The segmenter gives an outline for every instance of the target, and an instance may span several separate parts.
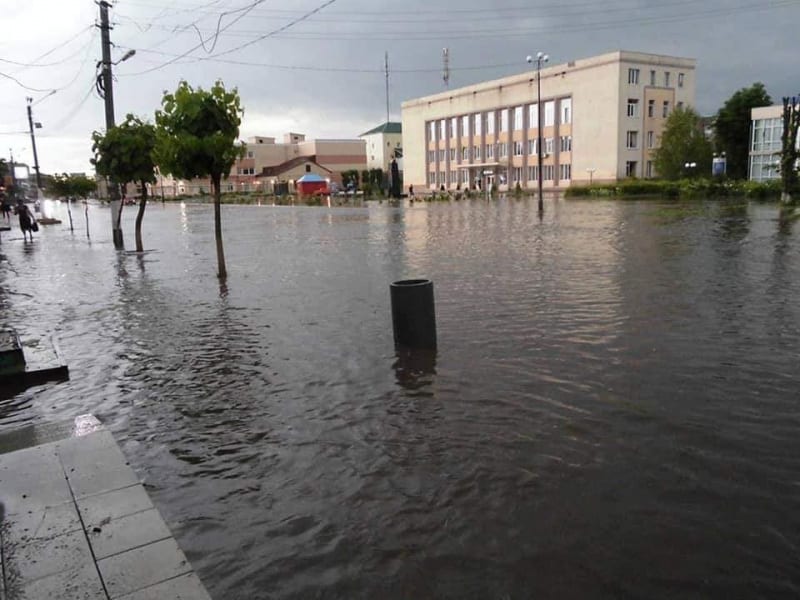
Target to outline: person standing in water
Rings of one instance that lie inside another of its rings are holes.
[[[16,212],[19,218],[19,224],[23,234],[23,239],[27,241],[26,235],[26,231],[30,237],[30,241],[34,241],[32,236],[34,229],[33,225],[34,223],[34,218],[28,207],[24,203],[21,198],[17,203]]]

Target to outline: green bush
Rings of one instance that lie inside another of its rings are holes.
[[[695,178],[675,181],[627,179],[613,184],[600,184],[572,186],[566,190],[565,196],[574,198],[585,197],[629,197],[652,196],[674,198],[688,198],[699,197],[712,198],[738,196],[756,199],[771,199],[780,197],[780,182],[776,180],[767,182],[733,181],[722,179],[711,179]]]

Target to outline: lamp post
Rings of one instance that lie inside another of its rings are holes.
[[[594,168],[587,168],[586,170],[589,174],[590,179],[589,184],[591,187],[593,180],[593,173],[597,170]]]
[[[548,62],[549,56],[540,51],[535,58],[529,55],[526,60],[529,64],[535,61],[537,72],[537,93],[538,143],[537,161],[538,165],[537,173],[538,191],[538,210],[540,214],[543,213],[543,128],[541,97],[541,70],[542,64]]]
[[[697,162],[686,162],[684,166],[688,177],[691,173],[694,173],[697,166]]]

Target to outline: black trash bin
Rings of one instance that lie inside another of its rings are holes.
[[[427,279],[413,279],[393,282],[390,287],[392,316],[395,346],[405,348],[436,349],[437,343],[433,282]]]

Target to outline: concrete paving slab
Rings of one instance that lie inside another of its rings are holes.
[[[191,572],[191,566],[173,538],[151,544],[100,560],[97,563],[109,594],[112,599],[132,593],[187,573]]]
[[[16,514],[7,515],[3,520],[3,543],[21,545],[70,532],[82,530],[82,526],[74,503],[70,502],[59,505],[45,508],[35,511],[31,510]]]
[[[119,597],[119,600],[212,600],[196,575],[190,573],[152,586],[131,594]]]
[[[48,506],[54,506],[70,501],[72,497],[58,457],[48,447],[38,447],[0,455],[0,500],[7,514],[41,510]]]
[[[56,450],[66,473],[71,488],[76,498],[87,496],[130,486],[140,482],[135,472],[127,465],[127,461],[109,431],[101,431],[77,438],[73,438],[56,444]]]
[[[132,514],[150,509],[154,507],[148,495],[142,486],[139,484],[100,494],[79,498],[77,503],[84,522],[87,528],[117,519]]]
[[[24,545],[6,543],[4,535],[3,554],[3,563],[7,583],[11,589],[18,580],[24,585],[37,579],[66,571],[77,572],[85,566],[92,563],[91,551],[82,530],[61,535],[34,541]]]
[[[14,594],[10,594],[6,600],[108,600],[94,564],[88,564],[76,571],[66,571],[36,580],[23,586]]]
[[[87,527],[87,532],[96,560],[98,560],[158,541],[172,538],[172,534],[156,509],[146,511],[113,520],[109,522]]]

